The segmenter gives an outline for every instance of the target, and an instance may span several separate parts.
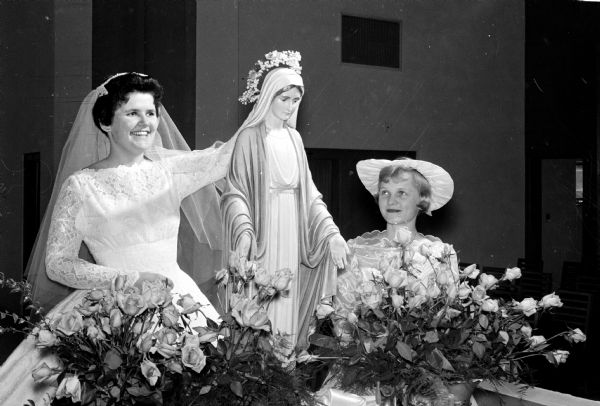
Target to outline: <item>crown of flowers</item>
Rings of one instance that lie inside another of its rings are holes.
[[[282,66],[287,67],[295,71],[296,73],[301,74],[302,67],[300,66],[301,54],[297,51],[279,51],[275,50],[265,54],[265,60],[258,60],[255,65],[255,68],[251,69],[248,74],[247,82],[245,91],[239,99],[240,102],[245,105],[255,102],[261,93],[258,87],[260,80],[265,74],[274,68]]]

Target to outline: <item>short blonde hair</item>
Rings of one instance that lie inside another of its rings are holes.
[[[390,179],[397,179],[404,174],[410,175],[416,188],[422,200],[416,205],[420,210],[428,213],[431,202],[431,186],[428,180],[418,171],[412,168],[406,168],[406,167],[390,165],[381,169],[378,182],[378,190],[380,190],[382,183],[386,183],[390,181]],[[378,194],[374,196],[378,201]]]

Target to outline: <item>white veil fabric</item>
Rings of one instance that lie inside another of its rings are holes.
[[[74,290],[47,278],[45,262],[46,244],[53,210],[60,190],[65,180],[72,174],[108,156],[110,145],[108,138],[93,122],[92,109],[97,99],[107,91],[102,84],[86,96],[81,105],[62,152],[51,196],[30,256],[25,274],[26,280],[32,284],[33,300],[47,311]],[[219,196],[214,184],[210,184],[184,199],[182,206],[183,215],[179,238],[178,261],[182,269],[189,273],[199,285],[215,278],[212,271],[219,268],[222,255],[221,250],[221,217],[219,207]],[[154,148],[146,154],[149,159],[157,160],[191,150],[164,107],[160,105],[160,119]],[[200,271],[193,261],[200,256],[207,261],[210,272]],[[83,244],[79,256],[93,263],[93,259]]]

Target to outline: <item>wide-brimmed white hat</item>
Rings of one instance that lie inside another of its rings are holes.
[[[422,174],[427,180],[431,187],[431,194],[429,212],[438,209],[443,206],[451,199],[454,189],[454,183],[449,173],[439,166],[426,161],[405,158],[405,159],[390,160],[380,159],[371,159],[359,161],[356,166],[357,172],[360,179],[366,188],[371,194],[376,195],[378,192],[379,174],[382,169],[389,166],[402,167],[415,170]]]

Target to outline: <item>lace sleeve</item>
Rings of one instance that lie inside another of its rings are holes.
[[[76,224],[78,217],[82,215],[83,202],[81,189],[76,178],[72,175],[64,183],[58,196],[52,216],[47,243],[46,256],[46,272],[50,279],[76,289],[109,288],[113,279],[119,275],[126,275],[129,284],[133,284],[139,278],[138,271],[125,271],[94,264],[78,258],[79,251],[82,241],[82,235]]]
[[[227,143],[213,146],[203,150],[196,150],[188,152],[183,152],[168,158],[164,161],[174,177],[174,181],[181,199],[191,194],[201,188],[209,184],[224,178],[230,163],[233,147],[236,141],[231,138]]]

